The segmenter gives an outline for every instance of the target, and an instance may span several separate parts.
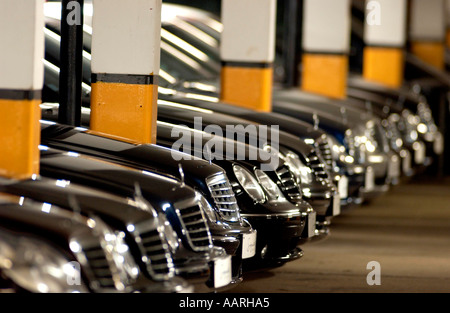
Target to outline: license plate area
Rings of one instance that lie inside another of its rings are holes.
[[[229,254],[228,256],[214,260],[214,287],[216,288],[220,288],[228,285],[231,281],[232,277],[231,260],[231,256]]]
[[[246,234],[248,233],[243,234],[242,255],[242,259],[247,259],[253,257],[256,253],[256,247],[257,233],[258,232],[254,231],[253,232]]]

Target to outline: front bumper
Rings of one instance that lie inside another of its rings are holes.
[[[249,264],[261,262],[265,264],[285,263],[297,259],[302,256],[301,250],[297,248],[300,242],[306,224],[307,214],[286,215],[266,214],[242,214],[247,219],[258,232],[256,244],[256,253],[254,257],[244,260],[244,267]]]
[[[256,252],[256,244],[257,234],[256,230],[251,228],[247,228],[247,229],[236,234],[229,234],[226,236],[213,236],[213,242],[214,246],[220,247],[224,248],[227,254],[231,255],[232,271],[232,281],[231,283],[235,286],[242,282],[243,278],[243,272],[242,267],[243,259],[253,257]]]
[[[233,286],[231,256],[226,254],[225,250],[219,247],[213,247],[211,252],[201,254],[208,260],[205,267],[199,259],[188,258],[186,259],[175,259],[176,275],[186,279],[186,281],[194,286],[195,292],[203,293],[210,292],[215,292],[221,290],[227,290]]]
[[[382,195],[388,191],[390,187],[389,170],[389,163],[394,154],[392,153],[387,157],[383,158],[383,162],[374,162],[370,162],[367,166],[365,170],[364,185],[360,187],[359,192],[360,197],[365,201],[369,201]]]

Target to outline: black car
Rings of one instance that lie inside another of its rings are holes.
[[[2,193],[0,200],[0,274],[1,288],[14,292],[40,293],[107,292],[165,292],[186,291],[193,290],[188,285],[173,281],[158,282],[139,277],[139,269],[132,258],[127,245],[122,238],[116,236],[113,230],[97,216],[84,216],[76,212],[63,209],[45,202],[38,202],[29,198],[6,193]]]
[[[69,211],[74,211],[84,216],[100,216],[113,230],[115,235],[120,236],[127,244],[134,258],[134,262],[139,266],[139,273],[151,281],[178,281],[174,278],[177,268],[181,266],[184,271],[202,278],[206,282],[209,276],[208,260],[190,252],[182,244],[163,215],[158,215],[149,203],[135,195],[131,198],[123,198],[95,189],[91,189],[74,184],[67,180],[59,179],[55,180],[36,176],[35,179],[16,181],[5,179],[0,179],[0,190],[5,193],[42,202],[49,206],[56,206]],[[191,264],[176,265],[177,258],[187,258],[192,257]],[[102,271],[101,265],[98,270]]]
[[[52,72],[52,65],[47,61],[46,66],[47,64],[46,68],[49,70],[46,73],[46,85],[44,89],[48,91],[57,92],[57,78],[53,75],[52,77],[51,73],[57,73],[57,70],[55,69],[54,68]],[[52,54],[50,52],[52,48],[51,47],[47,49],[48,54]],[[59,42],[54,42],[55,44],[54,46],[58,46]],[[51,94],[51,92],[48,93],[44,91],[44,94]],[[87,85],[83,86],[88,89],[89,89]],[[44,114],[46,114],[47,110],[44,110]],[[48,42],[52,41],[51,37]],[[48,45],[54,47],[50,43]],[[53,60],[49,56],[48,59]],[[325,199],[325,200],[329,202],[329,199]],[[302,217],[303,219],[306,217]],[[296,186],[293,187],[296,188]],[[297,233],[299,232],[298,230]]]
[[[302,141],[294,138],[286,139],[290,136],[286,134],[283,137],[284,144],[291,147],[290,155],[302,154],[297,150],[308,151],[302,157],[304,163],[308,157],[315,160],[314,168],[310,172],[316,171],[317,175],[312,175],[312,181],[308,183],[304,181],[305,187],[305,199],[311,203],[322,221],[330,219],[333,215],[337,215],[340,210],[339,196],[337,189],[327,175],[325,167],[325,163],[320,161],[319,151],[314,152],[309,156],[310,151]],[[52,16],[48,19],[47,25],[46,42],[46,74],[44,90],[44,102],[58,102],[58,71],[57,67],[59,63],[59,41],[57,33],[59,32],[59,21],[56,17]],[[183,121],[192,123],[192,119],[199,115],[192,114],[192,110],[183,111],[179,106],[178,109],[169,106],[165,106],[160,100],[158,112],[158,119],[168,122],[174,122],[175,116],[178,117],[177,122],[182,123]],[[85,107],[89,107],[89,103],[90,63],[88,58],[84,58],[83,77],[85,84],[83,87],[83,103]],[[85,43],[86,54],[90,49],[90,35],[85,33]],[[227,116],[227,125],[233,125],[240,122],[238,120],[232,121],[233,117]],[[172,64],[172,59],[164,59],[164,50],[162,46],[162,61],[165,64]],[[215,122],[204,115],[204,123]],[[83,121],[89,126],[89,120]],[[321,223],[320,227],[324,229],[324,223]],[[304,165],[305,168],[310,165]],[[163,81],[165,77],[161,77]]]
[[[231,256],[227,255],[224,249],[213,246],[211,234],[204,213],[208,204],[204,197],[197,193],[190,187],[175,179],[145,170],[138,170],[86,156],[73,152],[66,152],[49,148],[41,145],[41,153],[40,164],[42,176],[60,180],[65,180],[85,186],[107,191],[122,197],[134,197],[137,191],[158,213],[165,215],[186,249],[192,253],[186,255],[180,254],[174,256],[175,267],[177,274],[189,279],[189,261],[197,259],[208,260],[211,269],[208,281],[201,281],[196,284],[196,290],[222,288],[231,284]],[[216,277],[217,270],[228,273],[230,277]],[[195,283],[195,279],[190,281]]]
[[[225,248],[228,254],[234,256],[233,261],[233,275],[235,282],[242,280],[241,267],[241,261],[254,255],[254,242],[256,238],[256,233],[249,223],[241,217],[239,207],[226,174],[223,169],[202,159],[191,157],[187,158],[181,152],[177,157],[179,161],[174,160],[175,151],[156,145],[140,145],[104,137],[82,129],[59,124],[41,122],[41,141],[43,145],[67,151],[77,152],[103,159],[118,164],[171,176],[176,179],[182,179],[186,185],[193,187],[204,196],[213,209],[209,209],[205,212],[207,215],[214,245]],[[48,116],[50,111],[46,110],[44,114]]]
[[[356,89],[350,89],[350,96],[358,99],[365,98],[376,108],[378,108],[378,114],[383,117],[386,117],[397,124],[397,128],[400,132],[405,146],[412,154],[413,167],[429,166],[437,156],[443,154],[443,137],[433,118],[433,113],[427,100],[420,92],[420,86],[416,86],[419,90],[414,91],[414,87],[408,88],[391,89],[384,86],[366,82],[357,76],[351,76],[350,80]]]
[[[172,90],[171,95],[160,95],[161,99],[186,105],[186,108],[191,107],[196,107],[241,118],[245,120],[264,125],[277,124],[282,131],[296,136],[315,149],[317,155],[321,157],[332,181],[338,188],[342,206],[359,201],[359,187],[363,182],[363,169],[355,170],[356,165],[346,161],[345,156],[342,158],[335,157],[335,153],[336,147],[333,147],[329,134],[311,124],[289,116],[277,113],[272,113],[260,112],[231,105],[221,102],[210,102],[187,98],[184,92]],[[313,191],[315,187],[307,183],[308,179],[303,176],[303,189],[308,188]],[[300,177],[303,174],[298,170],[298,166],[291,165],[291,169]],[[289,162],[289,155],[296,159],[296,155],[291,152],[286,155],[285,160]],[[318,195],[320,191],[314,191]],[[314,201],[312,198],[307,201]],[[307,171],[303,168],[303,172]]]
[[[175,177],[180,175],[178,164],[182,165],[186,184],[194,183],[190,180],[198,180],[195,184],[198,188],[206,189],[204,180],[199,181],[202,172],[197,174],[196,165],[203,165],[206,177],[207,171],[218,167],[214,166],[203,160],[193,159],[189,154],[182,154],[173,150],[151,145],[136,145],[102,137],[94,134],[86,129],[74,128],[51,123],[43,127],[42,140],[55,147],[71,148],[107,159],[143,170],[155,167],[155,170],[170,173]],[[301,250],[297,249],[297,244],[300,239],[315,235],[314,211],[306,202],[295,205],[285,200],[280,202],[272,201],[263,204],[259,203],[256,206],[251,197],[241,189],[237,194],[236,187],[240,185],[235,176],[232,167],[233,163],[241,165],[246,162],[233,157],[237,161],[229,161],[222,157],[222,162],[214,160],[214,163],[228,167],[225,170],[229,177],[231,186],[244,218],[248,219],[250,223],[257,231],[257,258],[264,247],[268,246],[268,242],[274,242],[279,245],[286,238],[290,238],[290,243],[285,250],[279,248],[277,252],[265,254],[266,260],[271,256],[271,261],[280,261],[296,259],[301,255]],[[269,229],[253,226],[253,220],[256,216],[247,217],[249,211],[253,214],[259,213],[260,218],[266,219],[273,215],[272,220],[278,215],[279,225],[279,232],[268,233]],[[173,127],[166,127],[162,122],[158,124],[159,143],[163,146],[171,147],[176,139],[171,136]],[[44,105],[43,115],[48,118],[55,115],[54,106]],[[293,181],[291,187],[286,179],[283,184],[290,188],[284,190],[293,190],[298,193],[297,185]],[[290,220],[283,226],[283,216],[290,216]],[[254,160],[254,166],[261,167],[260,160]],[[149,151],[160,152],[150,157]],[[277,175],[271,177],[276,181],[281,181]],[[178,156],[188,159],[174,161]],[[223,219],[220,224],[231,224]],[[97,144],[97,153],[92,149]],[[152,160],[157,163],[150,165]],[[258,189],[263,188],[258,183]],[[253,264],[258,262],[248,261]],[[159,158],[162,154],[165,158]],[[160,166],[154,167],[161,162]]]
[[[166,5],[167,17],[163,22],[163,27],[166,32],[170,32],[202,50],[208,57],[207,61],[200,60],[196,55],[190,54],[168,36],[162,36],[163,41],[184,54],[184,58],[190,58],[203,66],[208,63],[220,63],[218,44],[220,40],[220,30],[211,28],[211,23],[205,21],[214,20],[216,25],[220,24],[217,19],[200,10],[174,5]],[[193,94],[201,94],[217,100],[218,90],[217,78],[219,77],[219,71],[213,72],[213,68],[220,68],[220,66],[210,66],[211,70],[207,74],[200,71],[180,59],[176,60],[176,56],[171,56],[162,49],[162,58],[170,58],[171,62],[162,62],[163,76],[167,78],[164,82],[168,88],[182,90],[194,98]],[[276,87],[274,91],[273,111],[306,121],[311,124],[315,124],[314,116],[321,118],[322,112],[329,113],[335,117],[341,115],[342,104],[346,102],[327,101],[323,98],[303,93],[298,89],[287,89]],[[381,148],[374,159],[382,157],[384,161],[371,164],[379,181],[385,176],[392,176],[391,173],[397,174],[397,170],[391,171],[387,170],[398,168],[400,162],[391,155],[381,156],[386,153]],[[194,35],[183,30],[181,26],[187,23],[202,32],[209,34],[216,44],[209,44]],[[358,114],[364,113],[351,114],[352,108],[348,108],[347,119],[355,123],[364,124],[370,120],[360,120]],[[389,183],[397,177],[387,177]],[[385,190],[388,186],[383,186],[380,190]],[[366,197],[373,193],[364,193]],[[332,132],[331,136],[340,135]],[[321,128],[325,119],[322,119]],[[291,104],[297,104],[294,108]]]
[[[284,191],[286,198],[295,204],[299,200],[306,200],[316,211],[320,228],[326,231],[326,225],[332,217],[340,213],[340,201],[338,192],[330,178],[325,165],[317,150],[296,137],[283,131],[278,131],[277,128],[273,129],[269,126],[263,125],[247,120],[209,110],[200,110],[196,107],[173,101],[169,102],[161,99],[158,103],[158,121],[176,125],[185,125],[191,128],[205,128],[209,125],[217,125],[222,131],[224,137],[232,135],[227,129],[235,129],[238,141],[252,145],[257,148],[261,148],[265,146],[269,149],[274,148],[280,159],[281,163],[288,163],[286,155],[291,155],[298,160],[298,167],[304,167],[297,170],[299,172],[303,170],[303,180],[300,173],[296,178],[303,191],[303,195],[300,199],[290,196],[289,190]],[[288,168],[295,177],[295,170],[292,166]],[[200,117],[202,124],[198,126],[196,122]],[[310,174],[306,181],[306,174]],[[254,128],[258,131],[250,131]]]
[[[168,147],[173,147],[179,140],[186,141],[184,148],[188,149],[192,154],[201,153],[212,139],[222,147],[210,151],[210,155],[205,157],[223,168],[228,174],[235,195],[242,210],[242,214],[258,232],[256,255],[253,259],[247,260],[250,268],[258,264],[268,266],[293,260],[302,256],[302,251],[298,246],[304,240],[315,236],[317,230],[315,226],[315,212],[310,204],[302,200],[302,193],[293,174],[277,155],[269,153],[264,150],[230,139],[214,135],[184,126],[158,121],[158,144]],[[233,151],[231,158],[227,158],[227,152]],[[196,141],[201,143],[200,147],[195,144]]]

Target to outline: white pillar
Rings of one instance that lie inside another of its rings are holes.
[[[13,178],[26,179],[39,172],[39,153],[38,146],[40,142],[40,105],[43,85],[44,70],[42,61],[44,57],[44,0],[1,0],[0,5],[0,40],[2,48],[0,52],[0,175]]]
[[[440,69],[444,69],[445,65],[445,48],[446,26],[445,0],[411,0],[411,13],[409,34],[411,45],[411,52],[424,61]]]
[[[157,80],[160,66],[161,0],[93,0],[92,68],[91,129],[102,133],[121,137],[143,143],[156,143],[157,93]]]
[[[275,49],[276,1],[277,0],[222,0],[222,20],[224,28],[221,37],[221,57],[223,64],[221,78],[221,100],[237,105],[262,111],[271,111],[272,91],[273,65]]]
[[[387,85],[391,87],[399,87],[403,84],[404,68],[404,49],[406,44],[407,26],[407,0],[366,0],[365,4],[366,6],[364,30],[364,39],[366,46],[364,50],[363,77],[368,80],[373,81]]]
[[[346,98],[346,92],[348,69],[348,55],[350,47],[351,22],[351,2],[348,0],[304,0],[302,44],[303,51],[302,64],[301,86],[303,90],[336,98]]]

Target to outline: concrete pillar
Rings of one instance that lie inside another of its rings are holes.
[[[223,30],[221,40],[221,57],[222,61],[221,84],[221,100],[235,105],[260,111],[270,112],[272,108],[273,67],[275,48],[276,0],[222,0],[222,14]]]
[[[162,0],[94,0],[93,5],[92,56],[91,130],[119,137],[141,143],[156,143],[157,100],[158,94],[157,89],[160,64],[161,16]]]
[[[350,47],[351,19],[351,4],[350,0],[304,0],[302,46],[303,50],[302,61],[301,88],[305,91],[320,94],[334,98],[345,98],[346,96],[348,69],[348,55]]]
[[[411,51],[412,53],[425,62],[439,69],[444,69],[445,65],[445,50],[446,28],[446,19],[445,0],[411,0],[410,27],[409,32]]]
[[[402,85],[404,76],[404,63],[407,27],[407,0],[366,0],[366,14],[364,32],[364,39],[366,46],[364,50],[363,63],[363,77],[368,80],[387,85],[396,89]]]
[[[39,104],[41,103],[44,72],[42,60],[44,56],[44,0],[1,0],[0,5],[0,40],[2,47],[0,51],[0,134],[1,138],[0,153],[0,175],[5,177],[19,179],[27,179],[39,173],[39,159],[40,127],[39,121],[41,116]]]

